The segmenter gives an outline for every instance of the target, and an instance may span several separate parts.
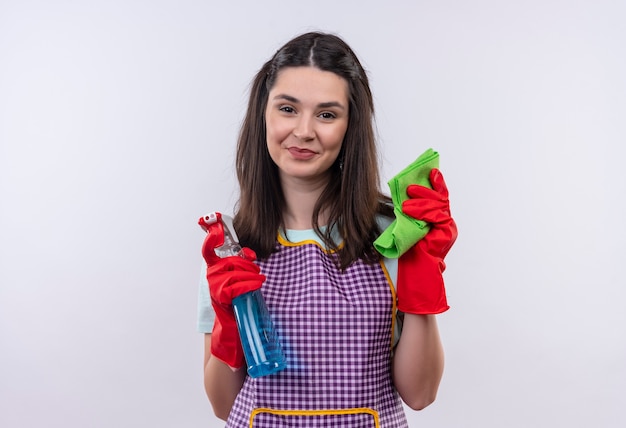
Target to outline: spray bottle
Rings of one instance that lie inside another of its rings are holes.
[[[286,361],[268,310],[260,289],[240,295],[234,298],[232,303],[247,366],[248,374],[254,378],[276,373],[286,368]],[[242,248],[239,244],[232,223],[232,219],[217,212],[212,212],[201,218],[206,226],[220,222],[224,232],[224,245],[215,248],[215,254],[221,258],[233,256],[244,257]]]

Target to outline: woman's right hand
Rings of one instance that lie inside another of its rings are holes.
[[[244,247],[242,257],[236,256],[221,258],[216,255],[214,249],[224,243],[224,230],[218,223],[206,226],[207,234],[202,247],[202,253],[207,265],[207,277],[212,304],[216,316],[211,338],[211,354],[219,359],[234,369],[241,368],[245,363],[242,347],[232,307],[232,300],[242,294],[259,289],[265,280],[265,276],[260,273],[260,269],[254,262],[256,255],[251,249]]]

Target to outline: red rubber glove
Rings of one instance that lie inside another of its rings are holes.
[[[457,237],[457,226],[451,216],[448,197],[448,190],[442,175],[438,169],[432,169],[429,177],[433,189],[418,185],[409,185],[406,192],[410,198],[403,203],[402,212],[416,219],[429,223],[430,231],[408,251],[400,257],[398,264],[397,290],[398,310],[406,313],[421,314],[435,314],[443,312],[449,309],[446,296],[442,273],[446,269],[444,259]]]
[[[221,222],[207,225],[202,217],[198,223],[208,232],[202,247],[202,253],[207,265],[207,277],[212,304],[216,316],[211,338],[211,354],[234,369],[240,368],[246,364],[232,306],[232,299],[247,292],[259,289],[265,280],[265,276],[260,273],[260,268],[253,263],[257,256],[250,248],[243,248],[243,257],[235,256],[220,258],[215,254],[214,249],[224,244],[224,232]]]

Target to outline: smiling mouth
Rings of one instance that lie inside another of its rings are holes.
[[[299,160],[306,160],[310,159],[316,155],[316,152],[313,151],[308,149],[303,149],[295,147],[292,147],[288,149],[288,150],[292,157]]]

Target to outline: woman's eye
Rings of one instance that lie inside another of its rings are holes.
[[[336,117],[333,113],[328,112],[324,112],[320,114],[320,117],[324,119],[332,119]]]
[[[278,109],[281,111],[288,113],[293,113],[295,111],[292,107],[288,106],[282,106]]]

